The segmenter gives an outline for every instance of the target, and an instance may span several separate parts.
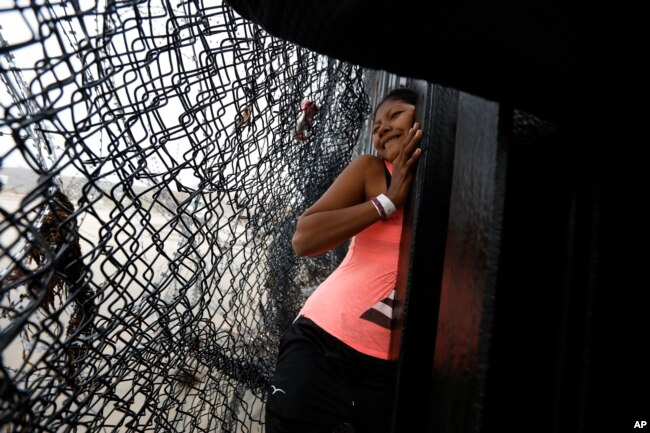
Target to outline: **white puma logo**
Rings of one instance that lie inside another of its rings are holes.
[[[273,390],[272,394],[273,396],[276,392],[280,392],[284,394],[286,394],[287,393],[283,390],[279,388],[277,388],[273,385],[271,385]]]

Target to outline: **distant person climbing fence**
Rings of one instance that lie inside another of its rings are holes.
[[[0,430],[10,432],[247,432],[262,431],[264,403],[281,333],[295,316],[307,294],[340,262],[342,251],[298,261],[289,244],[297,216],[324,191],[351,158],[369,108],[363,69],[313,53],[271,36],[218,2],[107,1],[27,2],[17,1],[0,4],[0,396]]]

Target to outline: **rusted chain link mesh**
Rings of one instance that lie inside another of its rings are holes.
[[[0,330],[0,430],[14,432],[262,432],[264,403],[280,333],[294,317],[306,294],[342,259],[340,249],[315,259],[295,259],[290,242],[297,216],[320,195],[351,158],[369,109],[363,70],[273,38],[217,1],[10,1],[0,1]]]

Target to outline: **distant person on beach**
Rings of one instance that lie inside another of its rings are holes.
[[[421,150],[417,147],[423,134],[415,118],[416,93],[407,88],[398,88],[388,93],[375,108],[372,141],[378,156],[363,155],[353,160],[321,197],[300,216],[292,242],[295,251],[300,257],[321,254],[352,238],[347,255],[336,270],[319,286],[306,302],[297,318],[282,337],[275,374],[266,407],[266,433],[328,433],[335,432],[380,433],[389,431],[394,363],[389,360],[389,347],[403,213]]]

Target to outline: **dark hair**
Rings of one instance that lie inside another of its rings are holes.
[[[386,94],[376,106],[373,113],[373,118],[374,118],[379,107],[385,102],[391,100],[398,100],[412,105],[416,105],[417,101],[417,93],[413,90],[409,88],[405,87],[399,87],[393,89]]]

